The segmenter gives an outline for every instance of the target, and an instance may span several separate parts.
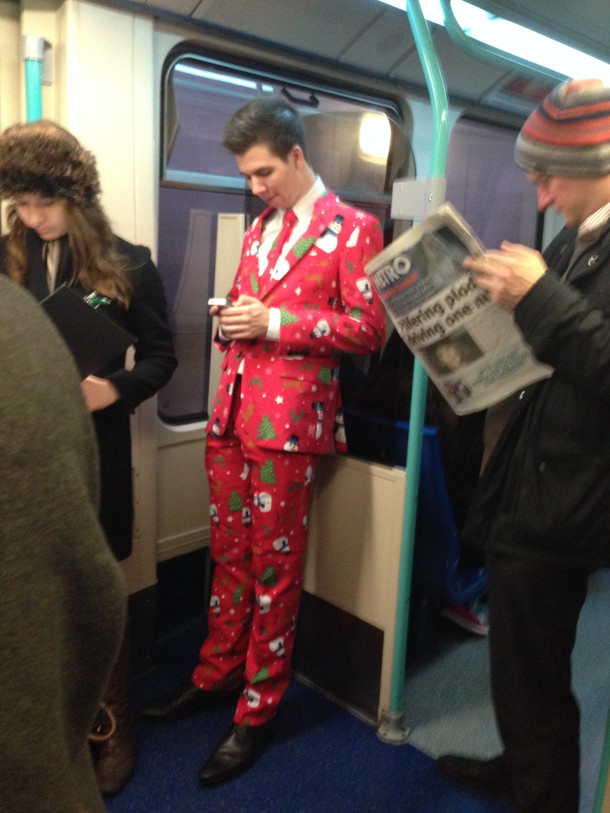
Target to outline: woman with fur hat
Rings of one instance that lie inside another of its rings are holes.
[[[67,284],[84,297],[95,291],[105,299],[105,311],[136,337],[134,366],[127,370],[122,356],[80,382],[83,394],[94,421],[100,453],[102,495],[99,517],[107,539],[118,561],[130,556],[132,544],[132,497],[130,413],[143,401],[153,395],[170,379],[176,364],[162,284],[147,247],[132,245],[114,235],[99,200],[100,186],[95,159],[71,133],[53,122],[45,120],[11,126],[0,135],[0,196],[9,200],[7,216],[9,231],[0,243],[0,269],[30,291],[40,301],[62,284]],[[98,748],[96,769],[101,792],[108,795],[119,792],[133,771],[133,733],[128,707],[129,657],[127,631],[107,692],[105,705],[116,718],[116,733]]]

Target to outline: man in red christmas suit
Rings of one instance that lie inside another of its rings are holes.
[[[206,468],[209,476],[212,525],[211,553],[215,564],[209,620],[209,634],[201,649],[200,660],[186,689],[143,710],[150,720],[173,720],[208,707],[231,691],[243,686],[231,728],[201,769],[198,776],[205,786],[225,782],[249,769],[269,742],[272,718],[289,681],[307,535],[307,514],[318,457],[334,448],[333,431],[339,405],[338,366],[343,353],[370,353],[382,347],[385,333],[384,310],[363,269],[382,246],[382,232],[375,218],[342,202],[326,188],[307,162],[303,122],[295,109],[278,98],[251,101],[235,113],[226,128],[223,144],[234,156],[252,191],[269,206],[246,231],[238,271],[226,307],[212,306],[209,312],[219,320],[217,343],[225,353],[221,380],[207,431]]]

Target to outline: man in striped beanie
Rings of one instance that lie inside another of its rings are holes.
[[[597,569],[610,567],[610,435],[606,421],[610,406],[610,89],[598,80],[578,80],[558,85],[526,121],[516,141],[516,160],[537,187],[539,211],[552,207],[563,216],[566,226],[543,253],[508,242],[478,258],[467,258],[464,264],[494,301],[513,312],[516,323],[538,359],[554,368],[553,376],[522,391],[484,471],[463,532],[463,542],[485,547],[489,603],[491,684],[496,719],[504,751],[490,761],[445,754],[436,761],[440,773],[473,791],[501,793],[510,797],[515,813],[579,813],[579,709],[571,688],[571,658],[579,618],[591,576]],[[605,618],[599,641],[608,641],[610,622]]]
[[[610,173],[610,89],[598,80],[582,80],[563,83],[556,87],[530,116],[518,136],[515,149],[516,163],[525,170],[538,172],[546,176],[579,177],[600,177]]]

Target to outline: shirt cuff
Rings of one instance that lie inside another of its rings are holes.
[[[265,338],[268,340],[278,342],[280,337],[281,317],[280,309],[272,306],[269,310],[269,323]]]
[[[222,329],[218,326],[215,339],[224,345],[227,345],[231,343],[230,339],[224,335]]]

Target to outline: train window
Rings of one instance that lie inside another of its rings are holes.
[[[527,180],[526,174],[514,162],[514,146],[518,130],[469,119],[463,118],[457,121],[452,130],[447,158],[447,199],[451,201],[475,230],[484,245],[489,248],[497,248],[504,239],[531,246],[535,245],[538,220],[536,189]]]
[[[162,164],[159,200],[159,231],[158,266],[165,284],[179,365],[171,381],[159,394],[159,412],[166,421],[179,423],[206,420],[212,339],[212,320],[208,317],[207,298],[213,295],[219,214],[244,214],[248,221],[262,210],[261,202],[250,194],[233,158],[221,145],[224,126],[234,111],[249,100],[264,95],[282,95],[299,109],[305,121],[309,161],[325,183],[345,200],[373,213],[386,227],[390,222],[392,181],[403,175],[411,155],[398,107],[391,101],[360,96],[333,88],[304,83],[269,73],[214,62],[192,54],[183,54],[169,61],[165,74],[162,113]]]

